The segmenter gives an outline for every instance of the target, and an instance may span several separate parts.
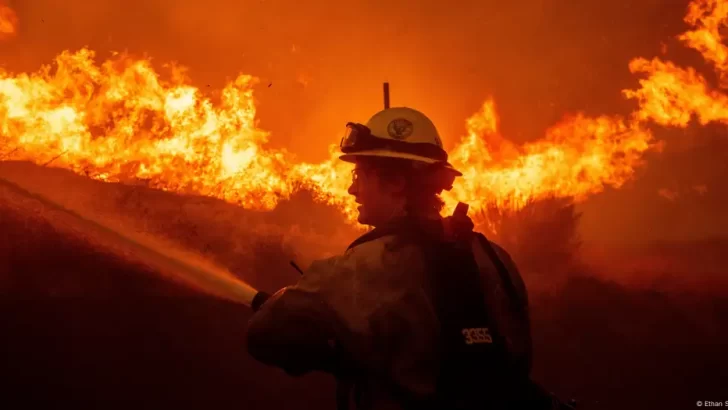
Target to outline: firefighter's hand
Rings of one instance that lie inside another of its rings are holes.
[[[248,324],[247,339],[247,348],[252,357],[263,363],[281,368],[291,375],[301,375],[314,370],[329,371],[334,368],[337,361],[333,341],[335,337],[325,306],[316,296],[296,289],[284,289],[271,296],[261,293],[256,296],[252,307],[257,311],[252,316]]]

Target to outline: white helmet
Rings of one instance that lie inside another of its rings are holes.
[[[386,108],[375,114],[365,125],[353,123],[347,123],[347,131],[340,144],[343,155],[339,156],[342,161],[353,162],[360,156],[400,158],[426,164],[442,164],[444,168],[450,170],[457,176],[463,175],[447,162],[447,154],[444,149],[438,132],[431,120],[419,111],[405,107]]]

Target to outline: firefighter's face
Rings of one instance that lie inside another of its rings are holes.
[[[373,168],[364,162],[358,161],[352,173],[352,182],[347,192],[354,196],[359,207],[358,222],[365,225],[376,226],[385,223],[391,219],[402,214],[404,210],[405,200],[403,194],[403,181],[395,180],[383,180]]]

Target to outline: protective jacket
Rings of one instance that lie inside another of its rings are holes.
[[[282,368],[290,374],[299,375],[316,370],[330,372],[338,378],[342,386],[353,385],[351,397],[339,397],[340,402],[351,400],[357,409],[414,409],[549,408],[548,400],[528,379],[531,366],[531,342],[527,295],[521,276],[507,253],[481,235],[468,230],[466,235],[453,235],[447,220],[403,218],[383,227],[379,227],[357,239],[342,255],[314,262],[296,285],[279,290],[251,317],[247,337],[247,347],[252,356],[265,363]]]

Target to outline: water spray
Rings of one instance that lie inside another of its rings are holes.
[[[0,177],[0,185],[22,196],[36,200],[48,207],[62,213],[69,218],[75,228],[101,239],[109,246],[121,248],[140,262],[170,276],[192,287],[214,296],[248,306],[255,306],[256,296],[260,293],[225,269],[214,265],[207,261],[201,260],[193,260],[183,252],[167,247],[146,238],[116,229],[89,215],[83,215],[60,204],[40,194],[32,192],[16,183]]]

